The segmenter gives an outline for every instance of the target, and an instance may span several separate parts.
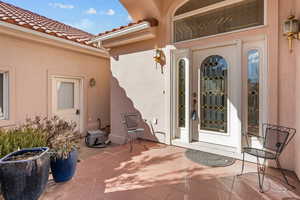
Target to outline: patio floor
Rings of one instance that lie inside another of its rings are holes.
[[[281,181],[281,177],[278,171],[274,169],[268,169],[265,184],[265,194],[258,193],[256,165],[247,162],[245,175],[241,177],[236,177],[241,168],[241,161],[237,161],[234,165],[227,167],[214,168],[202,166],[187,159],[184,154],[186,149],[154,143],[144,141],[142,144],[147,146],[149,150],[145,150],[141,145],[136,144],[132,153],[129,153],[129,149],[127,145],[118,146],[114,145],[105,149],[81,149],[81,161],[78,165],[77,171],[75,177],[69,182],[61,184],[56,184],[50,181],[47,190],[41,199],[44,200],[197,200],[201,199],[206,200],[291,200],[300,200],[300,184],[291,172],[289,176],[292,184],[296,185],[297,189],[293,191],[289,191],[287,186]]]

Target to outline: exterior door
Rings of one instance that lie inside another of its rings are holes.
[[[196,141],[227,146],[240,148],[241,144],[241,100],[241,65],[240,61],[241,53],[241,47],[237,44],[232,44],[232,45],[210,48],[199,50],[193,52],[193,76],[192,109],[193,131],[192,140]]]
[[[52,114],[60,117],[68,121],[72,122],[76,122],[77,126],[76,128],[79,132],[80,130],[80,80],[78,79],[56,78],[53,78],[52,83]]]

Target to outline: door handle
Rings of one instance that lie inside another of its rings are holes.
[[[76,111],[76,115],[80,115],[80,110],[78,108]]]
[[[198,120],[197,119],[197,105],[198,101],[197,98],[197,94],[195,91],[193,94],[193,102],[192,106],[193,110],[192,109],[191,119],[194,121]]]

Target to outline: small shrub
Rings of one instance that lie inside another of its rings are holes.
[[[70,153],[75,149],[79,149],[79,143],[80,137],[79,133],[75,130],[76,126],[76,122],[68,122],[56,116],[50,118],[42,118],[38,116],[34,118],[28,118],[25,123],[16,128],[5,130],[4,129],[0,130],[0,158],[1,158],[10,153],[18,150],[26,148],[43,147],[50,147],[51,158],[67,159]]]
[[[1,131],[0,129],[0,158],[1,158],[8,154],[21,149],[27,148],[42,147],[47,147],[46,138],[47,135],[41,130],[37,129],[33,129],[28,127],[20,126],[22,127],[6,130],[2,129]]]
[[[79,144],[80,136],[78,131],[75,131],[76,126],[76,122],[68,122],[56,116],[50,118],[46,118],[36,117],[33,119],[27,119],[25,126],[31,129],[37,130],[41,133],[46,133],[46,141],[47,147],[49,147],[52,154],[52,158],[67,159],[70,153],[75,149],[79,149]]]

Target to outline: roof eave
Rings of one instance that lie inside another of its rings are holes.
[[[106,50],[93,47],[76,42],[68,40],[44,33],[33,30],[20,26],[6,22],[2,21],[0,21],[0,27],[3,27],[10,30],[16,31],[20,33],[25,33],[29,34],[53,41],[54,42],[58,42],[63,45],[70,45],[74,47],[79,47],[87,52],[93,52],[93,54],[95,53],[99,56],[106,58],[109,58],[108,52]],[[2,32],[0,29],[0,33]]]
[[[106,40],[111,39],[122,36],[127,35],[131,33],[133,33],[144,30],[151,28],[151,23],[147,21],[144,21],[144,22],[128,27],[117,31],[111,32],[110,33],[95,37],[95,38],[88,42],[88,44],[95,43],[97,42]]]

